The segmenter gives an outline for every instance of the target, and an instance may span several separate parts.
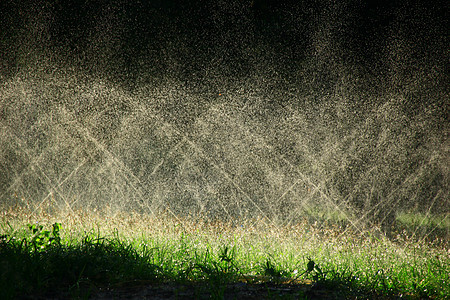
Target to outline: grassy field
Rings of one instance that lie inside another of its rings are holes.
[[[288,227],[278,227],[262,219],[247,220],[241,223],[229,224],[198,219],[181,219],[165,216],[158,217],[124,213],[73,211],[51,213],[32,213],[24,208],[2,210],[0,221],[0,289],[5,299],[26,298],[30,299],[51,298],[87,299],[124,298],[181,299],[186,298],[241,299],[372,299],[376,298],[435,299],[448,299],[450,295],[450,253],[446,244],[419,243],[400,231],[395,240],[388,239],[376,229],[358,233],[337,226],[303,223]]]

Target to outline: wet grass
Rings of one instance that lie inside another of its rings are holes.
[[[450,298],[450,251],[444,246],[420,243],[399,232],[396,241],[390,240],[376,230],[355,233],[348,229],[330,226],[325,227],[307,222],[288,227],[278,227],[268,224],[261,219],[248,220],[237,225],[220,222],[207,222],[201,219],[179,219],[162,216],[158,218],[133,214],[71,211],[48,214],[41,212],[37,214],[22,208],[3,211],[0,220],[0,289],[5,299],[15,299],[31,295],[35,297],[80,298],[94,298],[100,293],[111,292],[127,287],[176,285],[172,291],[175,295],[185,285],[195,286],[197,297],[205,296],[221,300],[227,293],[227,285],[239,283],[239,288],[258,285],[262,298],[279,298],[283,295],[277,290],[270,290],[270,286],[283,286],[287,289],[296,290],[295,294],[289,294],[290,298],[311,299],[317,298],[342,299],[370,298],[445,299]]]
[[[422,213],[399,213],[396,218],[399,222],[407,226],[414,228],[421,227],[436,228],[446,230],[450,230],[450,219],[449,215],[437,216],[428,216]]]

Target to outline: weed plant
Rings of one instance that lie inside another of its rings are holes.
[[[74,298],[94,298],[101,291],[144,285],[185,284],[197,285],[198,289],[215,299],[223,298],[229,284],[239,283],[245,286],[260,284],[283,284],[290,288],[301,285],[304,289],[295,296],[307,299],[313,291],[320,290],[331,298],[355,298],[392,297],[446,299],[450,296],[450,256],[447,248],[417,243],[400,233],[396,243],[374,232],[355,233],[337,226],[326,228],[304,222],[294,226],[278,228],[264,223],[261,219],[248,220],[237,226],[227,223],[188,219],[176,219],[166,216],[158,217],[124,213],[109,215],[99,212],[61,212],[56,215],[39,214],[33,215],[25,209],[18,208],[3,212],[1,219],[0,259],[0,288],[5,299],[12,299],[27,295]]]

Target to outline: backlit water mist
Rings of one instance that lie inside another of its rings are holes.
[[[345,13],[350,7],[319,7],[310,15],[302,15],[315,21],[307,25],[278,7],[276,16],[282,21],[267,20],[267,11],[250,14],[254,7],[225,5],[216,7],[207,20],[219,28],[203,33],[194,24],[185,25],[193,32],[182,32],[183,16],[168,9],[166,13],[149,11],[161,32],[153,31],[155,44],[151,39],[139,42],[137,37],[130,41],[129,8],[102,7],[97,23],[76,27],[89,42],[83,44],[86,50],[72,50],[70,41],[61,46],[52,39],[59,16],[58,8],[49,6],[29,13],[29,22],[21,26],[34,32],[11,34],[8,42],[28,41],[8,47],[17,64],[3,77],[0,94],[0,202],[6,206],[27,205],[37,213],[40,209],[97,210],[112,213],[124,210],[157,215],[163,213],[176,217],[187,216],[225,220],[258,219],[278,225],[295,223],[304,220],[346,225],[360,231],[372,224],[400,225],[400,216],[405,215],[420,217],[412,231],[423,236],[436,233],[448,235],[449,205],[448,101],[439,60],[415,61],[408,51],[421,52],[402,30],[402,14],[385,32],[386,49],[381,60],[385,65],[375,68],[376,74],[370,74],[370,63],[354,61],[346,56],[361,57],[347,49],[341,39],[346,26],[337,21],[343,12],[346,22],[355,21]],[[300,54],[291,49],[301,41],[297,33],[288,33],[286,45],[272,44],[278,31],[300,30],[303,26],[309,31]],[[216,45],[210,41],[220,37]],[[239,23],[226,24],[231,19]]]

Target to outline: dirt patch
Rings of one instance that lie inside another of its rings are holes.
[[[325,290],[314,284],[278,284],[265,282],[263,283],[247,283],[239,282],[229,284],[219,287],[212,286],[208,283],[174,284],[176,283],[164,284],[156,284],[140,286],[112,288],[98,291],[93,295],[91,299],[103,300],[115,298],[116,299],[256,299],[277,299],[281,298],[286,299],[323,299],[343,299],[338,297],[338,293],[329,290]]]

